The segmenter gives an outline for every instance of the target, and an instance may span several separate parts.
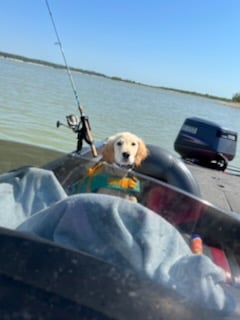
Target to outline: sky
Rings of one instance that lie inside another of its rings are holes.
[[[196,92],[231,99],[235,93],[240,92],[240,0],[48,0],[49,4],[67,61],[69,66],[80,68],[146,84]],[[60,49],[56,44],[57,40],[45,0],[0,0],[0,51],[6,52],[63,64],[63,59]]]

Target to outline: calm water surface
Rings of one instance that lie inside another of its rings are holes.
[[[223,126],[240,132],[240,123],[239,119],[240,109],[229,107],[213,100],[199,97],[115,81],[99,77],[73,72],[73,76],[81,104],[85,106],[85,112],[89,117],[93,135],[95,140],[102,139],[119,131],[131,131],[140,136],[147,142],[165,147],[173,152],[174,141],[182,124],[186,117],[199,116],[217,122]],[[65,122],[65,116],[72,113],[78,113],[76,103],[66,71],[49,67],[0,58],[0,108],[1,112],[0,123],[0,139],[7,139],[39,145],[67,152],[75,150],[76,138],[72,131],[64,127],[56,128],[56,121]],[[240,166],[240,151],[238,147],[236,158],[231,164]]]

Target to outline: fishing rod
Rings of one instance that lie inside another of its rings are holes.
[[[69,67],[63,48],[57,29],[50,6],[48,0],[45,0],[48,11],[53,27],[57,40],[56,44],[59,46],[68,75],[75,99],[77,103],[78,110],[80,111],[80,121],[77,121],[77,117],[73,115],[66,116],[68,125],[74,132],[78,134],[78,138],[77,151],[81,151],[83,140],[90,145],[93,156],[97,158],[97,151],[93,139],[90,125],[88,117],[85,116],[83,112],[83,108],[80,103],[76,88],[72,75],[71,70]],[[58,121],[57,123],[57,127],[64,124]]]

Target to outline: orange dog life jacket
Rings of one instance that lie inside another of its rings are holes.
[[[97,192],[101,188],[105,188],[119,190],[132,194],[140,192],[140,183],[138,179],[134,177],[120,177],[116,175],[110,175],[104,171],[104,164],[99,163],[87,170],[87,176],[81,181],[77,183],[77,191],[81,193],[92,192]]]

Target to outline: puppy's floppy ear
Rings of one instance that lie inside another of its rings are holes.
[[[134,163],[135,163],[136,166],[139,166],[144,159],[148,156],[149,152],[143,140],[141,139],[139,139],[138,144],[138,148]]]
[[[113,163],[115,162],[114,151],[114,146],[115,136],[113,136],[109,138],[108,139],[105,146],[103,147],[102,154],[102,160],[107,162],[108,163]]]

